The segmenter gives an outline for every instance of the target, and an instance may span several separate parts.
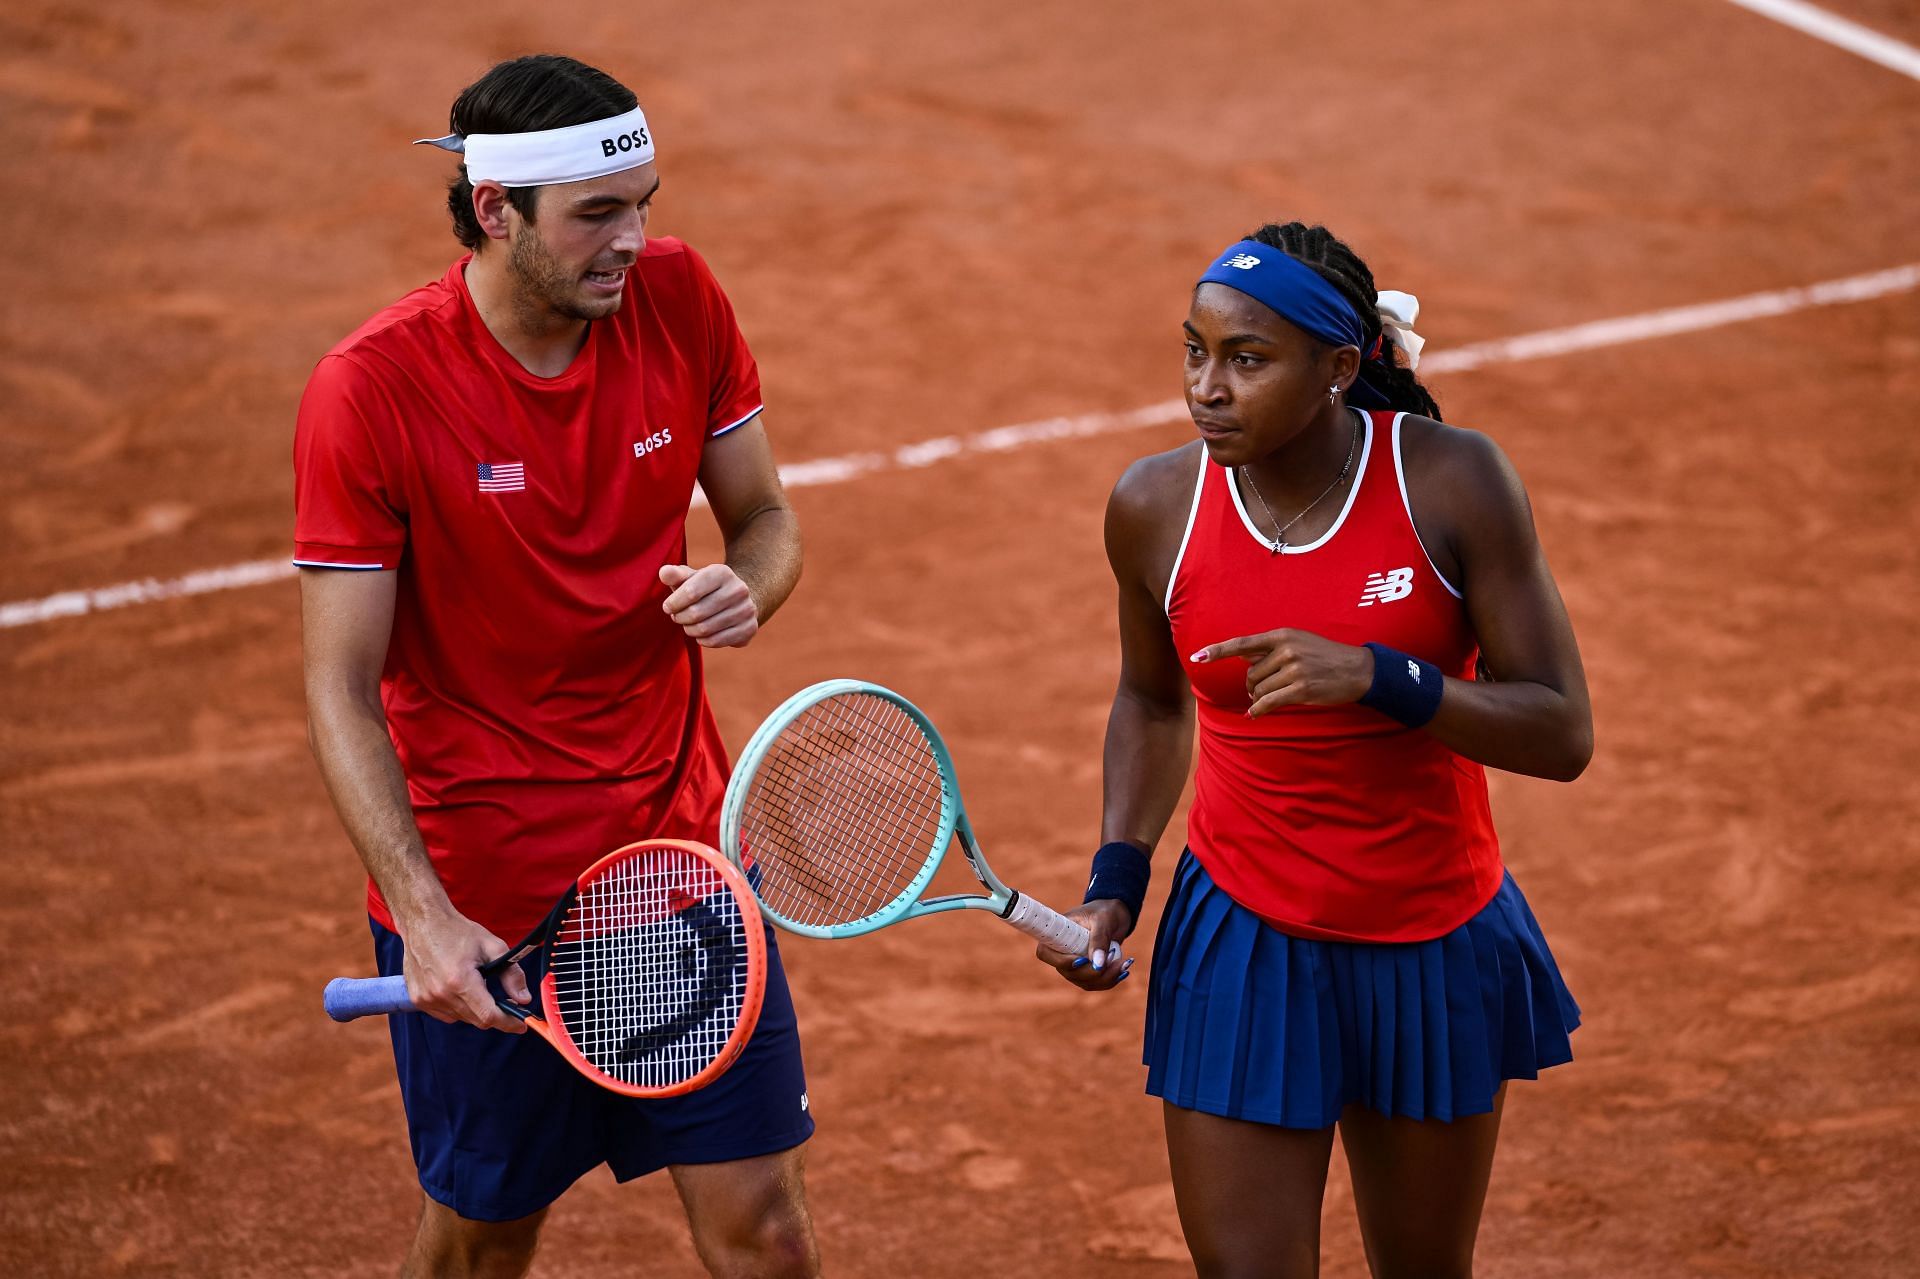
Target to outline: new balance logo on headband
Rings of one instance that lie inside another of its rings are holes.
[[[1396,601],[1409,595],[1412,590],[1413,569],[1403,566],[1384,573],[1372,573],[1367,579],[1359,603],[1361,607]]]
[[[1250,254],[1242,253],[1228,259],[1225,265],[1244,270],[1250,269],[1259,264],[1262,259]]]

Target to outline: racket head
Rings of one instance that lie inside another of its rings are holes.
[[[927,716],[900,694],[871,682],[838,678],[803,688],[775,710],[749,740],[730,779],[722,811],[722,850],[750,878],[764,914],[780,928],[803,935],[834,939],[864,934],[930,908],[915,906],[940,864],[958,828],[966,823],[950,753]],[[1007,891],[976,861],[989,890],[1004,899]],[[990,899],[945,899],[936,910]]]
[[[695,841],[652,839],[629,844],[606,855],[580,876],[568,907],[543,947],[546,963],[540,986],[542,1014],[527,1021],[578,1069],[611,1091],[634,1097],[670,1097],[692,1092],[717,1079],[739,1055],[754,1031],[764,997],[767,963],[763,919],[746,878],[713,848]]]

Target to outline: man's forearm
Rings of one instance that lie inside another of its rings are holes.
[[[759,622],[764,624],[790,596],[799,578],[802,564],[801,536],[797,517],[790,508],[783,505],[764,508],[745,521],[726,545],[726,563],[747,586],[755,604]]]
[[[367,871],[378,886],[404,936],[408,923],[451,911],[451,904],[435,871],[413,816],[405,779],[381,713],[350,699],[330,703],[310,700],[309,739],[333,804]]]

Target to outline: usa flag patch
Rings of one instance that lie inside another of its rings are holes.
[[[483,463],[477,463],[478,490],[484,493],[521,491],[525,490],[524,464],[519,462],[503,463]]]

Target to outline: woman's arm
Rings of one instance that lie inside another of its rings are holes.
[[[1102,842],[1127,842],[1150,854],[1172,816],[1186,779],[1193,737],[1191,693],[1174,648],[1162,604],[1175,552],[1174,539],[1190,488],[1194,461],[1183,451],[1135,462],[1116,486],[1106,511],[1105,542],[1117,586],[1121,668],[1106,731],[1103,760]],[[1091,931],[1088,955],[1104,954],[1110,945],[1130,935],[1137,923],[1128,907],[1116,899],[1093,900],[1068,913]],[[1108,989],[1125,975],[1125,964],[1098,967],[1042,946],[1036,953],[1074,983],[1090,989]]]
[[[1444,536],[1490,680],[1447,680],[1440,705],[1426,729],[1460,755],[1497,769],[1570,782],[1584,770],[1594,751],[1591,707],[1581,659],[1567,612],[1539,542],[1525,488],[1508,459],[1493,441],[1480,433],[1436,427],[1423,442],[1429,461],[1409,483],[1416,514],[1423,503],[1436,507],[1444,523]]]
[[[1129,490],[1133,470],[1121,481],[1109,503],[1106,522],[1106,549],[1117,583],[1121,668],[1106,731],[1103,761],[1102,842],[1125,841],[1151,853],[1172,816],[1185,782],[1193,738],[1192,693],[1175,651],[1163,603],[1169,566],[1154,572],[1156,547],[1155,502]],[[1126,932],[1138,921],[1127,919]]]

